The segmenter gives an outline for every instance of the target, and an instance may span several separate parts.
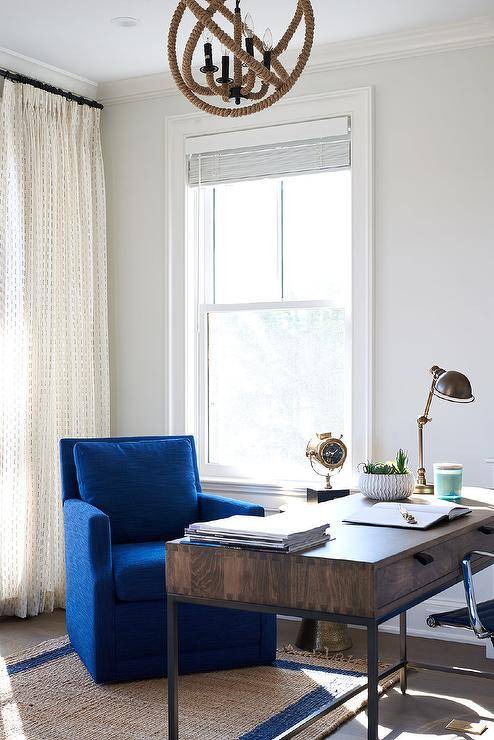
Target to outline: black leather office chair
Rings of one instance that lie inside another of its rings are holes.
[[[473,551],[465,556],[462,561],[463,578],[467,607],[443,613],[430,615],[427,620],[428,626],[432,628],[440,626],[456,627],[470,629],[480,639],[490,638],[494,646],[494,599],[480,604],[476,601],[471,562],[473,556],[477,555],[490,558],[494,561],[494,553],[479,551]]]

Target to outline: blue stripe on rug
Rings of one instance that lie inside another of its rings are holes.
[[[271,740],[290,728],[335,698],[328,690],[323,687],[318,687],[285,709],[270,718],[250,731],[240,736],[237,740]]]
[[[331,673],[353,677],[360,677],[366,674],[356,671],[351,671],[347,669],[340,669],[332,667],[315,665],[308,663],[302,663],[294,661],[282,660],[276,660],[271,664],[275,667],[287,670],[309,670],[319,672]]]
[[[338,678],[335,682],[334,690],[330,692],[327,688],[320,686],[311,691],[292,704],[248,732],[240,736],[237,740],[271,740],[307,717],[313,712],[336,699],[352,687],[356,683],[351,679],[360,678],[365,675],[360,672],[317,666],[307,663],[298,663],[294,661],[277,660],[272,664],[278,668],[289,670],[307,670],[332,674],[337,674]]]
[[[17,663],[7,666],[8,675],[14,675],[47,663],[58,658],[66,656],[75,652],[70,642],[62,647],[54,649]]]

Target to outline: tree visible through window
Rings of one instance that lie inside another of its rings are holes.
[[[350,387],[348,353],[351,288],[351,169],[336,170],[281,178],[221,184],[201,189],[201,239],[206,277],[199,294],[199,312],[201,351],[199,394],[201,413],[201,443],[207,451],[206,464],[211,474],[254,478],[303,480],[309,477],[304,447],[314,431],[331,431],[338,434],[348,429],[348,395]]]

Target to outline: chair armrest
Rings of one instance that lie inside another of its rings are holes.
[[[477,555],[488,557],[494,560],[494,553],[482,551],[472,551],[465,556],[462,561],[462,566],[464,585],[469,618],[472,629],[479,639],[484,639],[492,636],[492,632],[483,625],[479,615],[475,592],[471,563],[472,556]]]
[[[86,567],[94,578],[105,578],[112,575],[112,563],[110,525],[109,517],[94,506],[78,499],[70,499],[65,502],[63,509],[64,516],[65,542],[68,568],[76,567],[77,572]]]
[[[221,518],[225,518],[234,515],[241,515],[258,516],[263,517],[265,513],[263,507],[255,504],[203,493],[198,493],[199,511],[199,520],[205,522]]]
[[[68,631],[72,644],[83,660],[95,681],[111,680],[114,657],[114,635],[113,631],[114,611],[114,595],[110,525],[108,516],[95,507],[78,499],[68,499],[63,506],[65,537],[67,594],[67,621]]]

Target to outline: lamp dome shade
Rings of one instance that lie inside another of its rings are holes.
[[[463,374],[457,371],[451,370],[443,372],[437,380],[434,392],[435,395],[448,401],[468,403],[474,401],[471,384],[468,378]]]

